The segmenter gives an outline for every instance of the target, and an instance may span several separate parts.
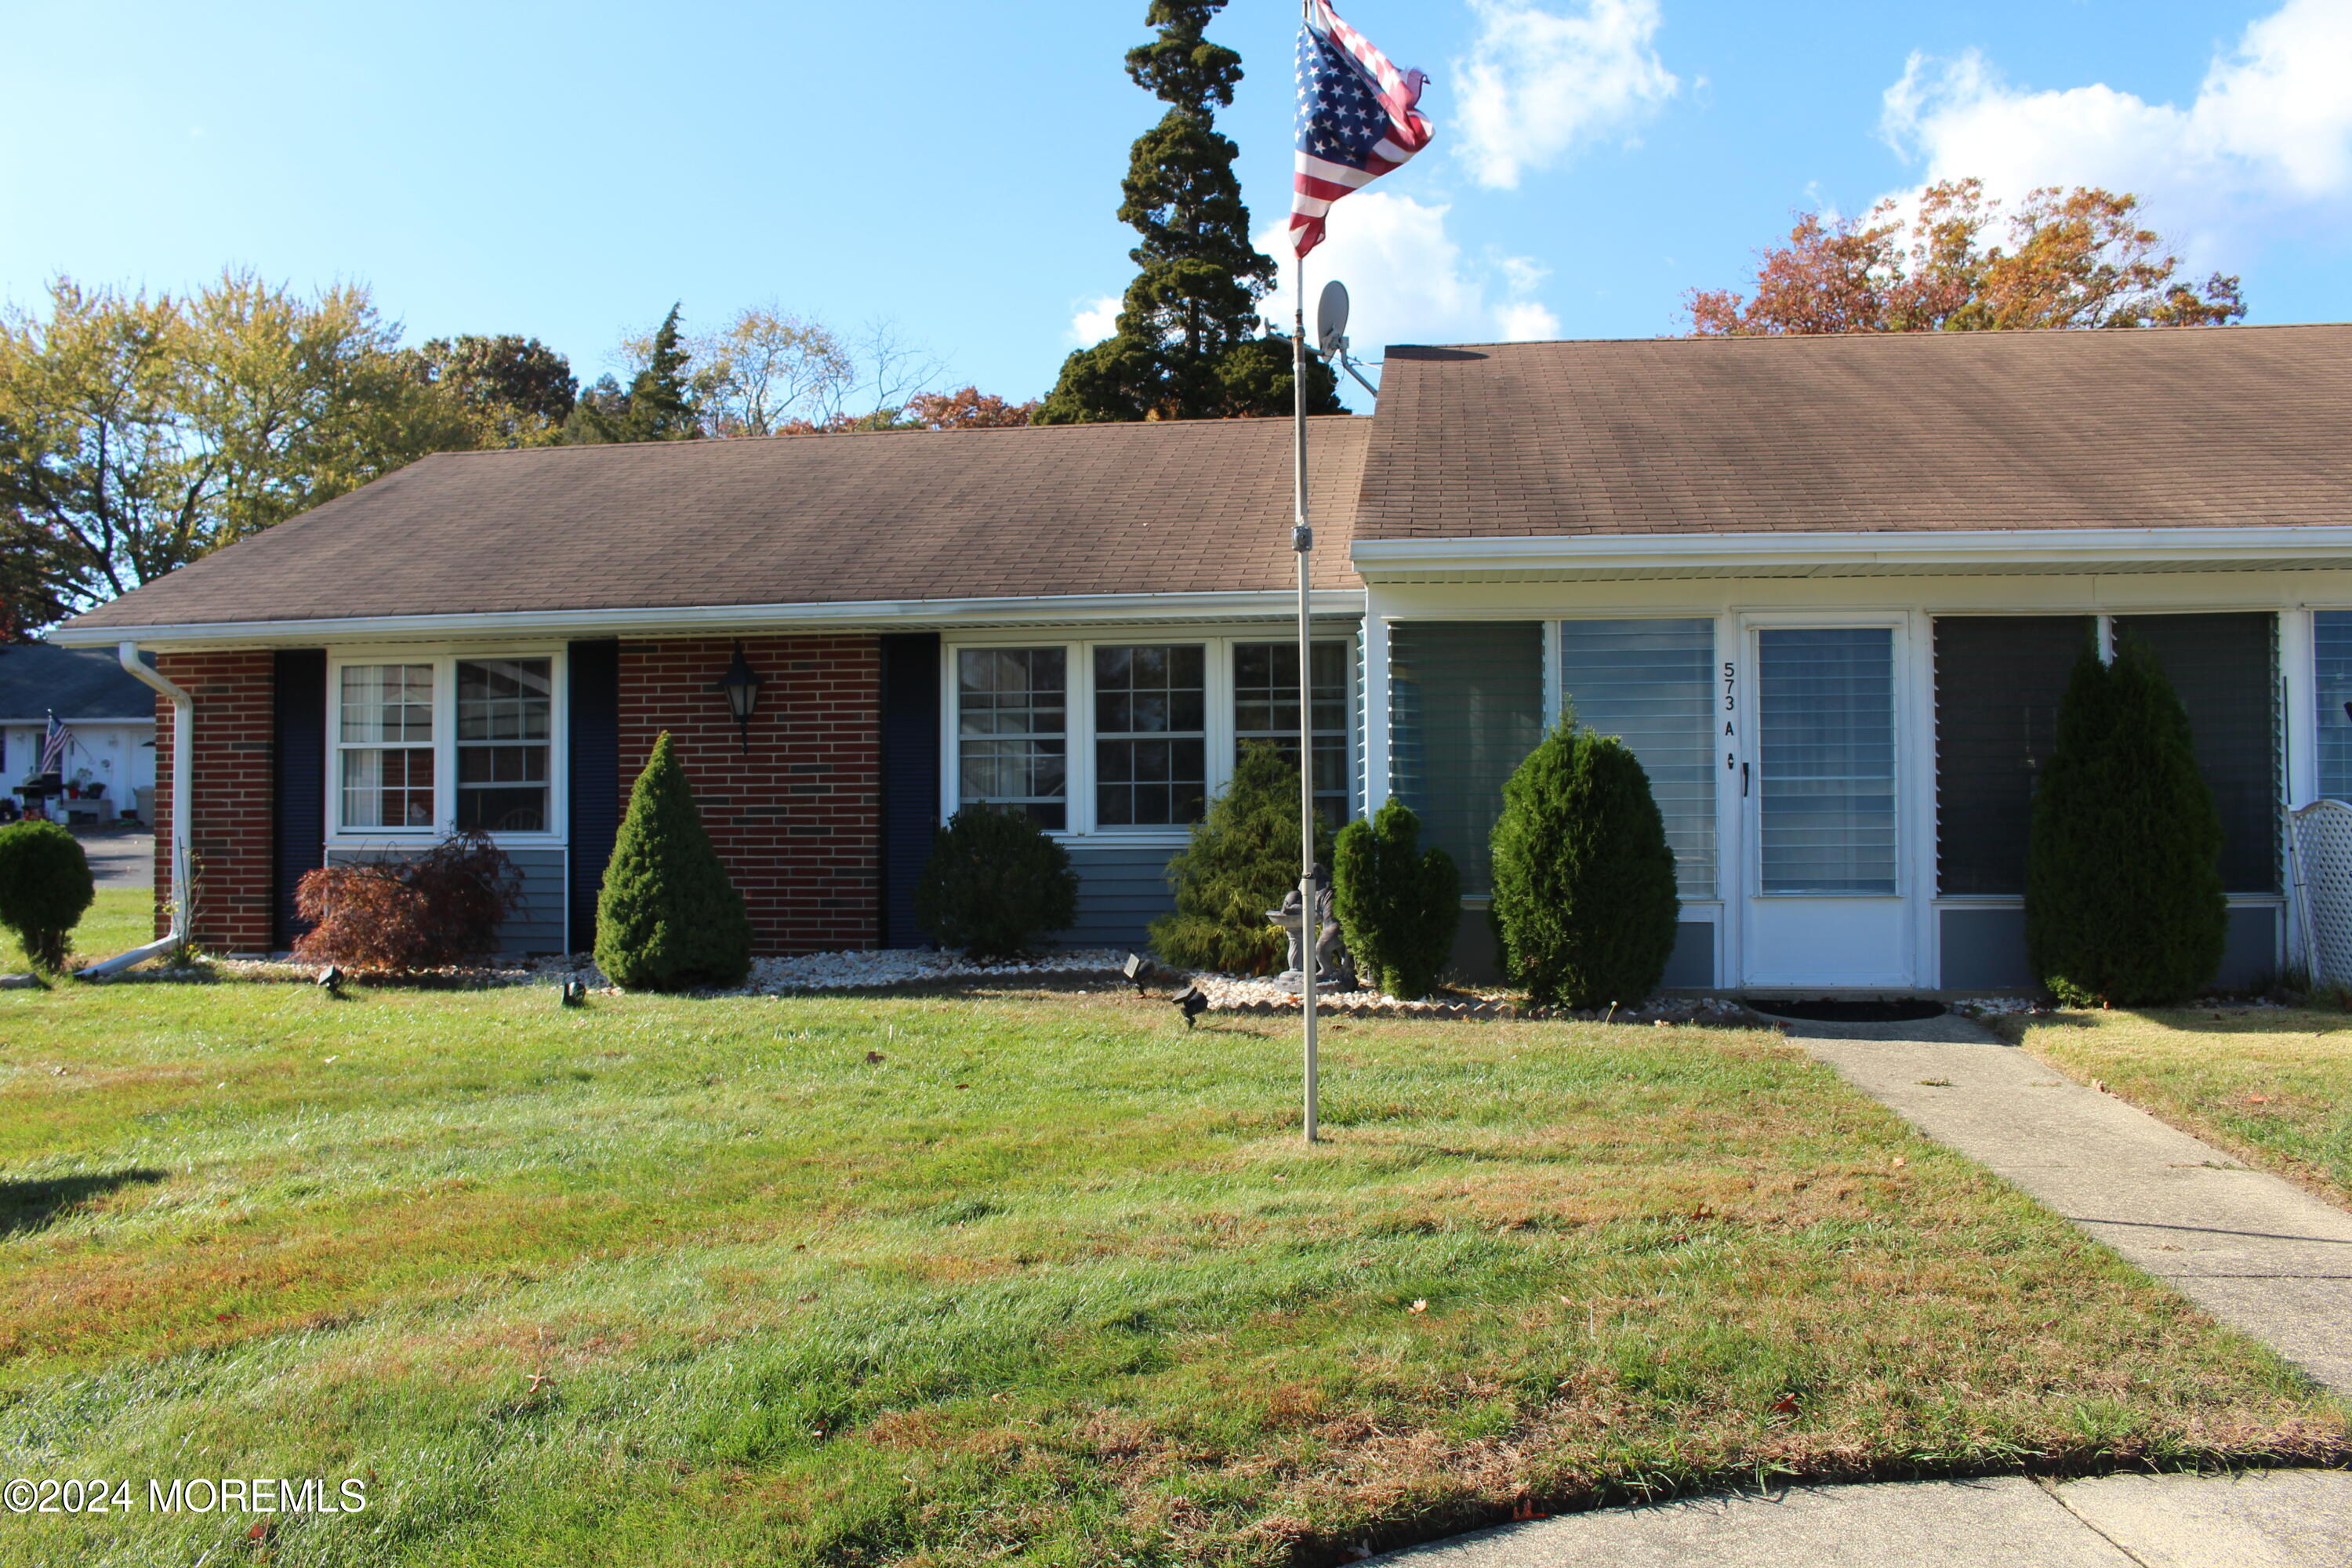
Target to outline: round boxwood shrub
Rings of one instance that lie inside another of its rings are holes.
[[[1578,726],[1572,717],[1564,720],[1522,763],[1504,788],[1504,810],[1492,833],[1493,919],[1502,966],[1538,1004],[1583,1008],[1641,1002],[1659,983],[1675,943],[1679,909],[1674,858],[1644,770],[1622,742]]]
[[[998,961],[1021,956],[1038,934],[1067,929],[1076,920],[1078,879],[1066,850],[1020,811],[977,804],[962,806],[935,835],[933,847],[914,893],[917,921],[941,946],[960,949],[975,961]]]
[[[1167,874],[1174,893],[1175,912],[1151,923],[1149,933],[1156,953],[1170,965],[1244,974],[1274,973],[1288,953],[1286,937],[1266,918],[1300,882],[1301,783],[1298,773],[1269,742],[1251,742],[1242,746],[1233,778],[1192,830],[1189,846],[1170,861]],[[1331,843],[1328,827],[1318,817],[1317,860],[1328,865]]]
[[[1460,875],[1453,859],[1442,847],[1419,847],[1417,816],[1392,798],[1369,821],[1350,821],[1337,836],[1333,866],[1335,913],[1360,973],[1387,994],[1406,1000],[1426,997],[1450,958],[1462,912]]]
[[[629,990],[730,989],[745,982],[751,968],[751,931],[745,904],[709,841],[667,731],[658,737],[645,769],[636,780],[601,886],[594,957],[610,982]]]
[[[2220,965],[2226,939],[2227,910],[2220,867],[2223,833],[2212,792],[2198,772],[2189,720],[2151,653],[2126,633],[2111,664],[2103,664],[2087,642],[2061,702],[2053,752],[2043,767],[2033,804],[2027,862],[2026,940],[2032,968],[2055,995],[2070,1005],[2152,1005],[2185,1000],[2210,984]]]
[[[51,973],[62,972],[69,948],[69,937],[94,899],[94,884],[84,850],[69,831],[55,822],[25,821],[0,829],[0,923],[15,934],[36,969]]]

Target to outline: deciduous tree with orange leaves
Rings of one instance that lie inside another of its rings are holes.
[[[1859,219],[1801,213],[1785,245],[1762,252],[1752,291],[1692,290],[1685,300],[1694,335],[1754,335],[2230,324],[2247,313],[2238,277],[2214,274],[2198,285],[2179,275],[2180,259],[2138,216],[2138,198],[2092,187],[2035,189],[2005,219],[1974,178],[1931,184],[1907,220],[1895,200],[1882,201]]]

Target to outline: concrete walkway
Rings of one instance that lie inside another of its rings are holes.
[[[2118,1476],[2050,1485],[2021,1479],[1827,1487],[1702,1498],[1501,1527],[1389,1555],[1378,1561],[1414,1568],[2343,1568],[2352,1562],[2352,1473],[2305,1470],[2223,1478]]]
[[[1989,1166],[2222,1321],[2266,1342],[2339,1393],[2352,1395],[2352,1215],[2278,1177],[2262,1173],[2112,1096],[2078,1084],[1967,1020],[1948,1016],[1906,1026],[1790,1025],[1790,1038],[1933,1138]]]
[[[2352,1394],[2352,1215],[2260,1172],[2110,1096],[2074,1082],[1970,1022],[1951,1016],[1889,1026],[1790,1023],[1790,1038],[1937,1140],[1991,1168],[2220,1319],[2268,1343],[2339,1393]],[[2022,1479],[1794,1489],[1764,1496],[1718,1496],[1512,1525],[1395,1554],[1387,1560],[1421,1568],[1713,1568],[1751,1564],[1789,1568],[2346,1568],[2352,1563],[2352,1472],[2292,1471],[2232,1478],[2117,1476],[2053,1485]]]

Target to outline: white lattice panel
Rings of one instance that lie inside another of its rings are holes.
[[[2315,980],[2352,987],[2352,804],[2324,799],[2289,814],[2296,858],[2297,895],[2310,952],[2310,968]]]

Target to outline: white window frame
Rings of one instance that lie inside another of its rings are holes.
[[[461,662],[504,659],[547,659],[551,669],[551,715],[548,767],[548,828],[536,832],[503,832],[490,836],[500,846],[552,847],[568,844],[568,670],[564,646],[495,645],[444,645],[339,647],[330,650],[327,687],[326,846],[335,850],[379,850],[430,845],[454,833],[457,804],[457,666]],[[341,709],[342,670],[347,667],[387,664],[431,665],[433,671],[433,751],[435,757],[435,803],[431,827],[347,827],[342,825],[342,775]]]
[[[938,817],[944,823],[961,805],[958,659],[961,650],[985,647],[1061,648],[1066,651],[1068,700],[1066,827],[1048,833],[1057,840],[1177,846],[1190,839],[1191,825],[1099,826],[1096,822],[1094,650],[1097,647],[1199,645],[1204,648],[1207,796],[1212,800],[1229,784],[1235,758],[1233,645],[1296,641],[1296,628],[1276,626],[1255,629],[1145,626],[1091,629],[1083,636],[1010,630],[941,638],[940,687],[941,786]],[[1347,771],[1349,816],[1361,815],[1359,773],[1361,741],[1352,719],[1360,701],[1359,631],[1352,626],[1317,630],[1314,641],[1336,643],[1346,648],[1349,711]]]

